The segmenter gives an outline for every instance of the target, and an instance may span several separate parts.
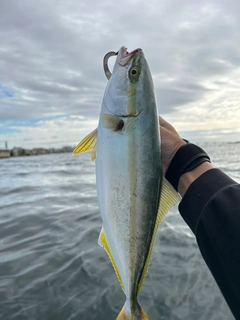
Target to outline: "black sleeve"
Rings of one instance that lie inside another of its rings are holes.
[[[203,174],[191,184],[184,196],[179,206],[179,211],[186,222],[195,234],[199,248],[223,295],[236,319],[240,319],[240,185],[218,169],[211,169]]]

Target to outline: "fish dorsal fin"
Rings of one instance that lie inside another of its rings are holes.
[[[123,292],[124,290],[124,285],[119,271],[115,262],[112,254],[104,231],[102,227],[99,237],[98,242],[98,244],[101,246],[105,249],[112,263],[114,269],[121,285]]]
[[[153,233],[152,238],[149,249],[148,254],[138,286],[138,294],[140,290],[145,277],[149,266],[153,247],[159,225],[161,221],[167,212],[175,205],[180,201],[180,197],[179,195],[172,186],[166,179],[164,176],[163,179],[160,201],[160,202],[158,210],[158,213]]]
[[[114,115],[108,114],[101,114],[100,117],[102,121],[102,124],[104,128],[109,129],[115,131],[121,131],[124,125],[124,124],[123,120],[118,117]]]
[[[97,128],[89,134],[77,145],[73,151],[73,153],[74,155],[85,152],[92,151],[92,155],[91,157],[92,161],[94,161],[96,157],[96,153],[95,148],[96,150],[97,136]]]

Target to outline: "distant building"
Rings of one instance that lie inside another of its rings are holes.
[[[4,149],[0,149],[0,158],[8,158],[12,155],[11,154],[10,150]]]
[[[24,154],[24,150],[25,149],[21,148],[14,147],[11,151],[11,156],[17,157],[18,156],[22,156]]]

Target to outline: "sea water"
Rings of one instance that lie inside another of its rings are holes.
[[[95,182],[95,167],[88,154],[73,156],[69,153],[4,159],[0,160],[0,319],[35,320],[114,320],[125,302],[125,298],[106,252],[96,244],[101,227],[101,221],[98,207]],[[150,267],[139,296],[139,301],[151,320],[233,320],[231,313],[200,253],[194,235],[183,220],[175,206],[162,221],[157,235]],[[213,164],[240,183],[240,144],[226,144],[202,145],[211,157]]]

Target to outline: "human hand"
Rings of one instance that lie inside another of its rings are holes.
[[[170,163],[177,151],[182,145],[186,144],[187,143],[183,140],[181,138],[173,126],[161,117],[159,115],[159,120],[161,139],[162,162],[163,166],[163,173],[165,177],[165,175]]]
[[[163,166],[163,173],[165,177],[168,168],[173,158],[180,147],[187,143],[179,137],[179,135],[172,125],[159,116],[159,120],[161,139],[162,162]],[[189,172],[182,174],[179,180],[178,188],[177,189],[179,193],[183,196],[190,185],[194,181],[201,175],[207,171],[213,168],[212,164],[208,162],[204,162]]]

